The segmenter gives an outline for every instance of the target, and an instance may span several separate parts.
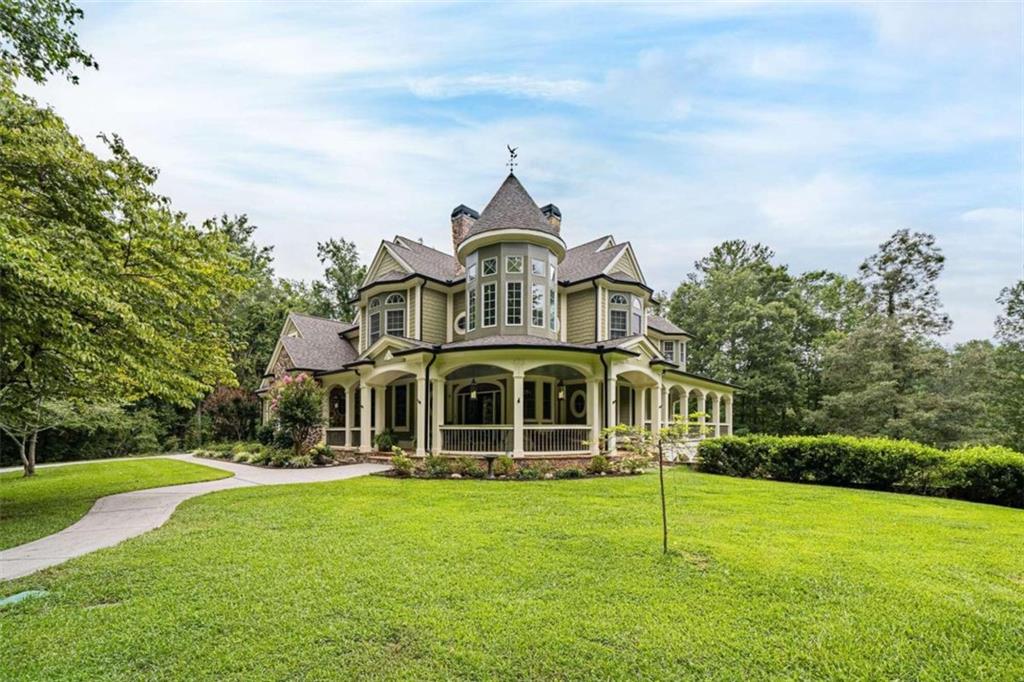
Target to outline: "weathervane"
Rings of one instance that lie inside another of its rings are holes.
[[[509,168],[510,174],[514,172],[514,168],[518,165],[517,158],[517,151],[518,147],[514,148],[509,145],[506,145],[510,155],[508,163],[506,164]]]

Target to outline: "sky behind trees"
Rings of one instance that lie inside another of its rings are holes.
[[[1021,277],[1024,268],[1022,4],[758,5],[531,5],[128,4],[85,4],[79,39],[98,60],[100,71],[85,71],[77,88],[59,80],[25,89],[54,108],[97,151],[97,132],[118,132],[139,157],[163,171],[157,187],[197,222],[218,213],[245,213],[261,228],[256,238],[275,246],[276,268],[282,276],[310,279],[321,273],[315,242],[338,236],[354,240],[368,259],[381,238],[400,233],[449,249],[449,211],[461,202],[481,210],[503,178],[506,142],[520,147],[518,174],[539,203],[555,202],[563,211],[563,231],[572,244],[607,233],[635,242],[650,285],[671,291],[715,243],[736,238],[764,242],[796,271],[826,268],[853,275],[859,263],[897,228],[932,232],[948,258],[939,289],[955,326],[946,341],[991,336],[998,292]]]

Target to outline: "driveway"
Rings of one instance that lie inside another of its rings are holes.
[[[109,547],[163,525],[180,503],[190,498],[216,491],[252,486],[326,482],[357,477],[388,470],[390,466],[378,464],[356,464],[322,468],[300,469],[272,469],[196,457],[186,454],[165,457],[192,462],[234,473],[234,477],[212,481],[133,491],[100,498],[82,519],[58,533],[0,552],[0,580],[15,579],[105,547]]]

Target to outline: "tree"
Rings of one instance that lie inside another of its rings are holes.
[[[798,284],[785,267],[773,264],[774,253],[765,246],[736,240],[725,242],[715,247],[708,256],[695,263],[695,268],[673,293],[669,308],[669,319],[696,336],[690,347],[688,369],[742,385],[745,399],[737,403],[736,418],[738,429],[782,433],[798,429],[803,420],[802,413],[811,379],[806,373],[806,360],[818,327],[813,310],[802,298]]]
[[[303,372],[295,376],[285,375],[271,388],[271,409],[279,427],[290,435],[296,456],[301,456],[315,444],[325,420],[323,412],[324,391],[313,378]]]
[[[53,112],[14,92],[11,79],[0,75],[0,290],[0,420],[21,423],[44,401],[74,400],[125,403],[150,395],[181,405],[202,397],[214,384],[234,384],[228,331],[220,312],[224,297],[238,294],[246,284],[223,235],[188,225],[183,214],[172,211],[169,200],[152,191],[158,172],[132,156],[120,138],[103,136],[111,158],[103,160],[90,153]]]
[[[260,402],[251,391],[237,387],[218,386],[202,403],[203,412],[210,418],[215,438],[223,440],[244,440],[251,436],[260,414]]]
[[[1003,289],[997,299],[1003,308],[995,323],[995,337],[999,341],[995,361],[999,378],[994,399],[998,407],[999,423],[1002,435],[1002,443],[1024,453],[1024,280],[1019,280],[1012,286]]]
[[[21,74],[37,83],[43,83],[50,75],[61,74],[73,83],[78,84],[78,76],[71,71],[75,63],[86,67],[99,68],[94,59],[80,47],[72,27],[85,14],[67,0],[0,0],[0,71],[17,76]]]
[[[313,283],[312,291],[317,300],[317,310],[316,314],[338,320],[349,321],[354,318],[356,309],[351,302],[358,294],[358,289],[365,277],[366,267],[361,265],[357,249],[354,243],[344,239],[331,239],[317,244],[317,254],[320,261],[325,264],[324,279]]]

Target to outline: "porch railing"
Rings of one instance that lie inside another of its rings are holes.
[[[586,425],[545,425],[535,426],[531,425],[524,428],[524,451],[528,453],[589,453],[589,446],[587,442],[590,436],[590,427]]]
[[[441,436],[441,448],[443,452],[454,454],[504,454],[512,451],[513,444],[513,427],[509,425],[470,426],[456,425],[440,426]]]

